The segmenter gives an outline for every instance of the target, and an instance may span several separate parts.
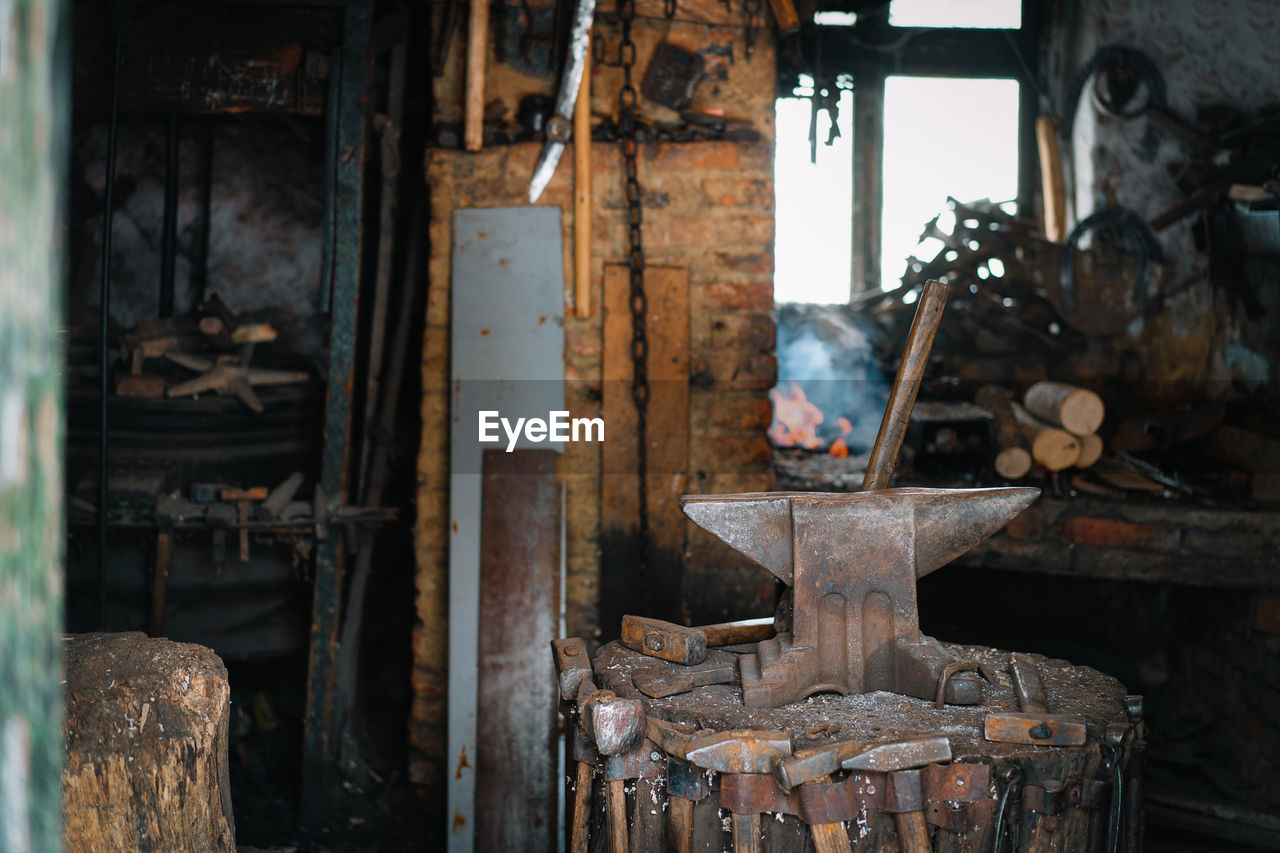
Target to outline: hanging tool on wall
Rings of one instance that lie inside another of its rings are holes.
[[[529,198],[531,204],[536,202],[553,176],[565,146],[572,134],[575,106],[581,89],[591,35],[591,26],[595,8],[595,0],[579,0],[569,43],[569,48],[557,97],[554,115],[547,121],[545,141],[534,171],[530,185]]]

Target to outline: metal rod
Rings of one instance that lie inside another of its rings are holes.
[[[179,155],[179,130],[177,113],[171,113],[169,117],[166,161],[159,304],[159,316],[163,318],[172,316],[174,308],[176,246]]]
[[[193,300],[192,308],[204,303],[207,291],[212,208],[214,151],[216,127],[212,119],[203,123],[201,187],[201,216],[194,260],[192,264],[190,288]]]
[[[117,143],[119,96],[119,74],[122,39],[118,29],[114,36],[111,85],[111,104],[107,147],[100,280],[99,425],[98,542],[98,620],[100,628],[107,629],[107,542],[108,458],[109,346],[109,322],[113,199]]]
[[[897,460],[936,334],[950,291],[950,285],[931,279],[924,286],[878,434],[872,449],[862,487],[863,491],[888,488],[891,484]]]
[[[319,286],[319,306],[321,313],[328,313],[332,296],[333,278],[335,271],[336,188],[337,179],[339,120],[341,101],[342,54],[340,48],[334,48],[329,53],[328,71],[329,75],[325,107],[324,196],[322,235],[322,259]]]

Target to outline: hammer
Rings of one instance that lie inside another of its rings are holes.
[[[993,742],[1051,746],[1081,746],[1086,741],[1086,723],[1081,715],[1049,714],[1047,699],[1036,662],[1028,655],[1012,652],[1010,659],[1010,669],[1022,713],[991,713],[985,720],[985,738]]]

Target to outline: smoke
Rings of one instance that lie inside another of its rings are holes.
[[[856,314],[846,305],[782,303],[776,306],[778,370],[777,391],[788,395],[793,383],[800,386],[808,400],[822,410],[823,420],[816,430],[824,448],[843,434],[838,419],[846,417],[853,428],[843,438],[853,454],[869,452],[879,428],[891,383],[875,356],[878,333],[873,322]]]

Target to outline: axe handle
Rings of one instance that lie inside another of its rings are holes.
[[[872,449],[862,487],[863,491],[885,489],[891,485],[893,474],[915,401],[949,294],[951,286],[933,279],[924,285],[879,432]]]
[[[575,315],[581,319],[589,318],[591,314],[591,282],[590,275],[591,253],[591,181],[591,154],[590,99],[591,69],[589,64],[583,70],[582,79],[573,117],[573,142],[575,161],[574,229]]]
[[[480,0],[471,3],[466,52],[466,71],[464,113],[464,146],[467,151],[480,151],[483,146],[483,121],[486,63],[489,32],[489,4]]]

